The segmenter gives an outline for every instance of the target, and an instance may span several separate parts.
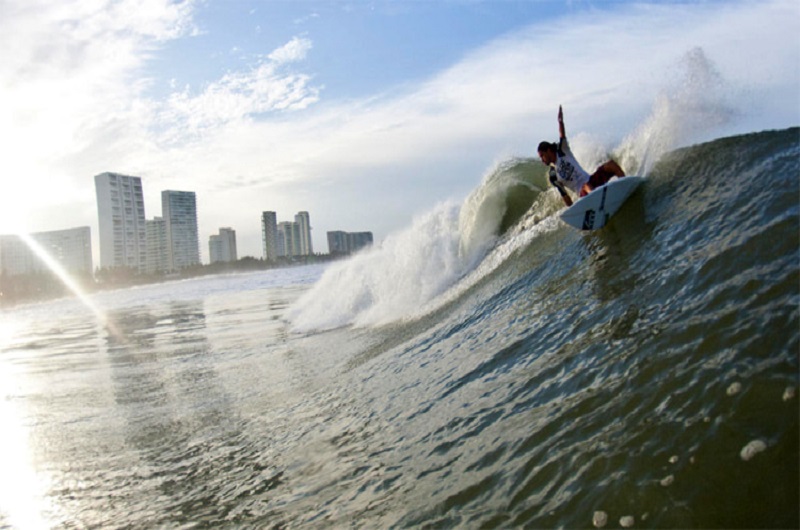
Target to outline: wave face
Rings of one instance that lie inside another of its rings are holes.
[[[331,458],[369,449],[368,470],[339,489],[328,490],[330,504],[343,503],[341,521],[368,520],[380,526],[588,527],[595,511],[604,511],[612,523],[629,514],[641,525],[660,527],[797,527],[798,523],[798,360],[800,345],[800,128],[727,138],[667,152],[659,157],[644,183],[602,231],[584,234],[557,221],[558,198],[541,191],[536,162],[516,160],[493,169],[463,206],[444,205],[374,251],[332,268],[290,314],[308,329],[357,324],[324,333],[304,333],[294,347],[316,351],[323,342],[347,364],[340,390],[325,393],[326,403],[348,403],[345,413],[334,412],[320,438],[337,441]],[[310,308],[328,306],[328,316]]]

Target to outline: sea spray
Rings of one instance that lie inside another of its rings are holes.
[[[460,205],[450,202],[440,204],[431,211],[416,218],[409,228],[391,235],[379,246],[330,267],[315,287],[295,304],[288,315],[295,329],[299,331],[330,329],[348,325],[364,326],[383,325],[394,321],[418,317],[437,305],[431,302],[476,268],[489,251],[499,246],[505,255],[509,245],[498,245],[498,240],[506,231],[528,215],[533,204],[544,203],[536,200],[547,187],[544,167],[537,161],[529,159],[513,159],[494,165],[485,175],[481,183]]]
[[[371,249],[330,267],[316,285],[292,307],[288,315],[296,330],[329,329],[351,324],[364,326],[384,324],[401,318],[449,286],[456,277],[464,273],[464,262],[459,255],[458,207],[451,203],[443,203],[430,212],[415,219],[411,227],[390,236],[378,247]]]
[[[679,61],[674,72],[674,78],[667,82],[666,87],[656,98],[649,117],[628,136],[613,153],[629,174],[647,175],[662,155],[678,147],[708,139],[715,130],[731,121],[737,112],[727,104],[725,93],[727,89],[726,83],[702,48],[697,47],[687,52]]]

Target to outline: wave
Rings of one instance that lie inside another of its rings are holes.
[[[348,325],[373,326],[417,318],[455,296],[493,270],[514,251],[529,244],[540,233],[558,229],[554,215],[564,205],[548,184],[546,168],[535,158],[513,158],[496,164],[484,176],[480,184],[461,205],[450,202],[439,204],[429,212],[414,219],[411,226],[390,236],[379,246],[330,267],[315,286],[290,309],[288,317],[296,331],[324,330]],[[676,148],[701,140],[719,127],[730,123],[737,113],[726,104],[725,84],[701,48],[686,53],[677,64],[675,79],[654,101],[650,114],[615,148],[608,149],[587,135],[577,135],[572,149],[587,168],[597,165],[609,156],[617,159],[629,174],[648,175],[663,156]],[[436,300],[451,289],[456,293]],[[550,220],[535,230],[530,229],[545,220]]]
[[[417,217],[409,228],[389,236],[379,247],[365,251],[344,262],[332,265],[315,286],[290,309],[289,318],[298,331],[329,329],[351,324],[358,326],[382,325],[394,321],[419,315],[430,302],[475,268],[489,250],[496,246],[499,236],[518,223],[545,190],[545,181],[532,160],[515,159],[499,164],[488,172],[481,185],[460,205],[450,202],[441,203],[425,215]]]

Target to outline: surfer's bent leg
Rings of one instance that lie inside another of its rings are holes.
[[[625,174],[621,167],[615,162],[612,160],[609,161],[598,167],[596,171],[591,175],[587,184],[583,188],[581,192],[581,196],[585,195],[596,188],[605,184],[614,176],[620,177],[624,177]]]

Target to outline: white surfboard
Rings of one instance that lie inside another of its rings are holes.
[[[636,176],[627,176],[622,178],[613,178],[606,184],[597,188],[587,195],[583,197],[561,213],[561,219],[568,224],[578,229],[585,230],[595,230],[603,227],[609,219],[644,180],[644,177]]]

